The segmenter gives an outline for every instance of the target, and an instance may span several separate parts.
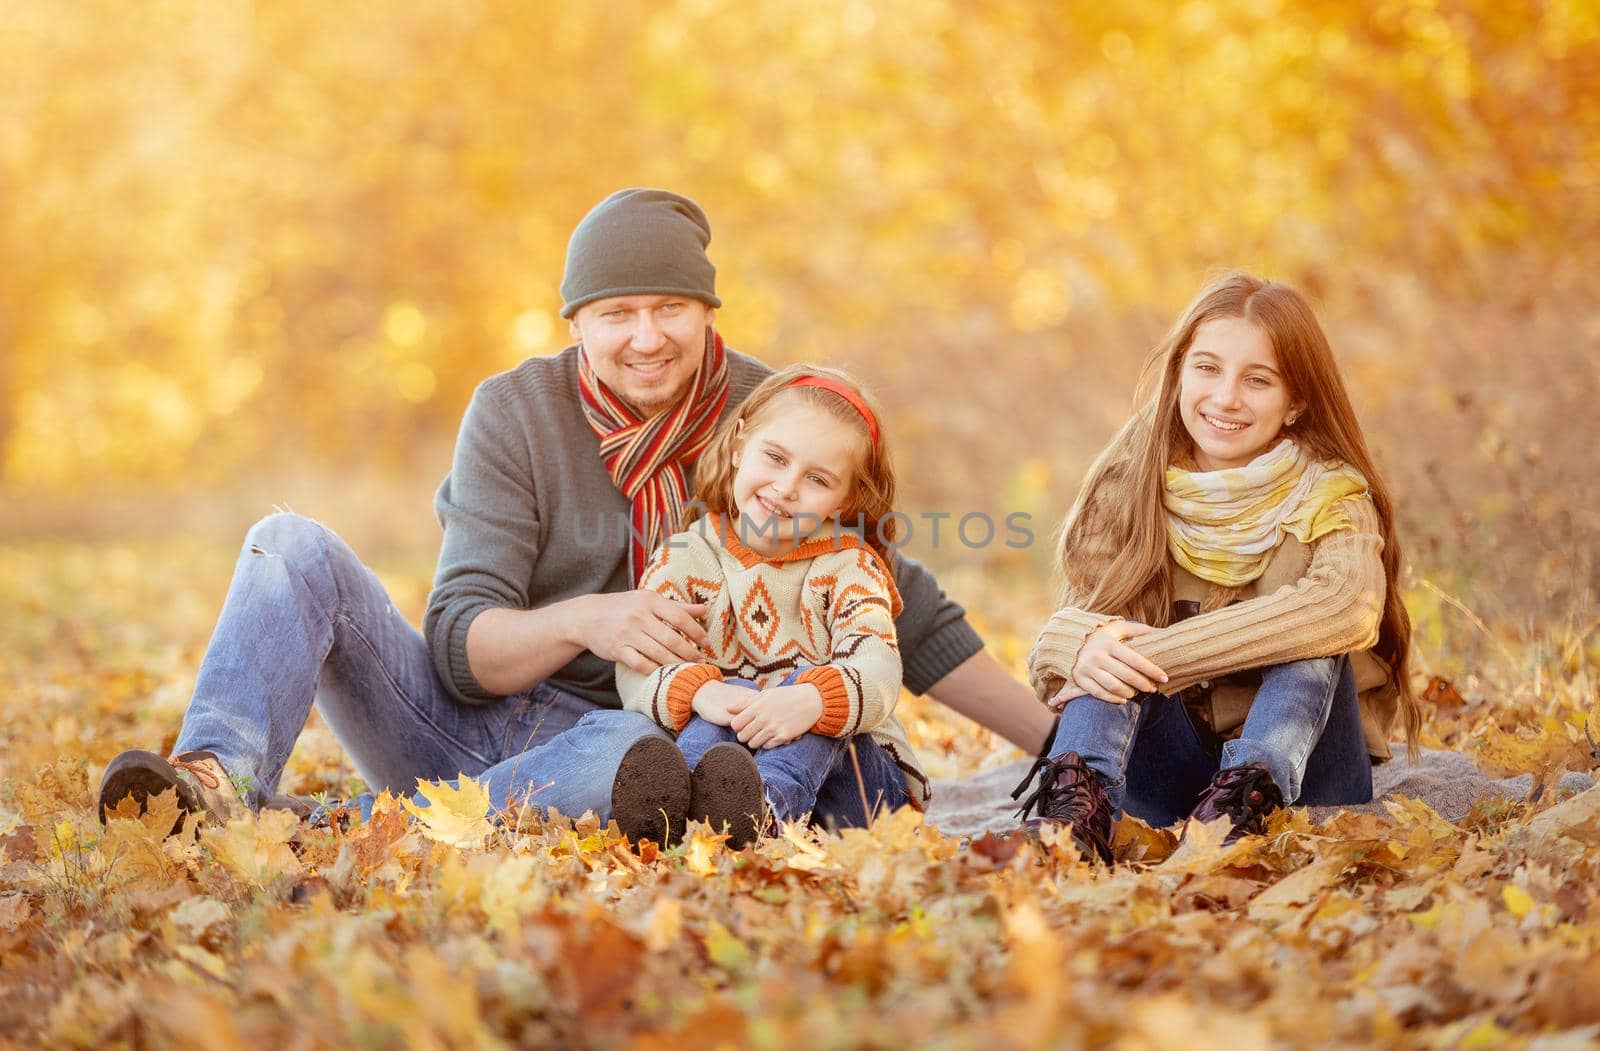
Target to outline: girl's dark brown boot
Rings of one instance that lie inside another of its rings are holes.
[[[727,847],[738,851],[754,842],[764,827],[763,814],[765,803],[762,780],[752,755],[743,745],[724,740],[708,749],[696,764],[691,777],[691,789],[688,819],[706,821],[714,831],[726,831],[729,836]]]
[[[1201,796],[1189,820],[1205,823],[1227,816],[1234,824],[1223,842],[1232,843],[1245,834],[1261,834],[1265,832],[1267,815],[1283,806],[1283,798],[1265,765],[1258,762],[1219,770]]]
[[[1109,866],[1113,862],[1111,846],[1113,806],[1096,773],[1085,764],[1076,752],[1069,751],[1057,757],[1038,759],[1012,795],[1013,800],[1019,798],[1036,776],[1040,779],[1039,785],[1017,811],[1023,819],[1023,831],[1036,832],[1044,824],[1067,824],[1071,826],[1071,837],[1087,861],[1097,857]]]
[[[668,845],[682,835],[690,796],[689,770],[675,743],[664,736],[652,735],[637,740],[623,756],[614,779],[611,801],[613,818],[624,835],[636,844],[644,838],[659,844]]]

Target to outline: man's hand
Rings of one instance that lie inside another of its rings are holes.
[[[1138,693],[1155,691],[1157,683],[1167,683],[1168,677],[1162,669],[1127,645],[1125,640],[1150,633],[1156,629],[1141,623],[1130,621],[1114,621],[1097,627],[1085,641],[1079,652],[1071,680],[1077,695],[1089,695],[1112,704],[1123,704]],[[1058,710],[1065,704],[1072,689],[1059,692],[1050,704]]]
[[[728,727],[736,715],[757,695],[756,691],[720,681],[710,681],[701,685],[694,695],[691,706],[693,713],[710,723]]]
[[[574,627],[583,646],[602,659],[621,663],[641,674],[649,674],[664,665],[705,660],[709,637],[697,618],[704,615],[706,608],[704,604],[680,604],[656,592],[643,590],[593,595],[582,598]]]
[[[812,729],[823,714],[824,707],[821,695],[815,686],[808,683],[768,688],[754,695],[732,719],[728,725],[737,733],[740,741],[750,748],[772,748],[791,742]]]

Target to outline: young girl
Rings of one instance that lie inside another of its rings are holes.
[[[671,537],[652,559],[639,584],[686,603],[703,604],[710,641],[704,661],[668,662],[646,676],[618,662],[616,683],[625,707],[648,715],[677,737],[677,748],[632,748],[618,770],[612,812],[625,834],[659,840],[682,831],[685,817],[728,829],[732,847],[741,848],[778,822],[813,816],[838,825],[865,825],[878,807],[923,806],[928,786],[893,712],[903,675],[893,621],[901,606],[887,558],[897,524],[891,516],[894,478],[877,411],[855,383],[841,371],[797,365],[764,380],[716,435],[698,467],[694,526]]]
[[[1371,763],[1389,757],[1388,737],[1398,712],[1413,746],[1421,718],[1406,675],[1411,623],[1396,588],[1399,562],[1390,496],[1370,456],[1324,334],[1302,296],[1285,286],[1238,273],[1210,284],[1187,309],[1147,364],[1139,409],[1094,464],[1064,525],[1057,558],[1065,580],[1062,605],[1040,634],[1029,661],[1035,690],[1062,715],[1053,743],[1015,795],[1037,774],[1040,784],[1022,807],[1028,826],[1068,821],[1080,849],[1110,862],[1111,821],[1123,808],[1155,825],[1230,817],[1233,837],[1264,828],[1264,815],[1281,804],[1355,804],[1371,800]]]

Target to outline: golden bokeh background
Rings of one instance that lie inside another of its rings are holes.
[[[564,345],[558,290],[566,235],[590,205],[619,186],[660,184],[696,197],[711,215],[728,342],[774,363],[825,359],[857,370],[885,397],[912,510],[1029,511],[1046,531],[1067,505],[1088,460],[1123,416],[1141,357],[1212,269],[1240,265],[1295,283],[1316,301],[1398,493],[1416,565],[1505,592],[1521,609],[1593,595],[1595,397],[1600,385],[1600,7],[1591,0],[1428,0],[1136,3],[781,2],[777,0],[579,3],[179,0],[138,4],[10,3],[0,18],[0,406],[0,529],[14,536],[135,528],[135,508],[243,507],[229,528],[296,494],[330,517],[353,487],[394,483],[420,543],[434,543],[425,498],[444,470],[461,409],[483,376]],[[1001,550],[951,554],[977,564],[1018,556]]]

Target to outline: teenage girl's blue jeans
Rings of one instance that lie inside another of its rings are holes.
[[[1159,828],[1186,818],[1218,769],[1255,762],[1264,763],[1287,804],[1344,805],[1368,802],[1372,797],[1371,764],[1365,746],[1354,676],[1347,656],[1296,661],[1262,669],[1262,681],[1239,736],[1223,745],[1219,755],[1204,744],[1180,698],[1146,692],[1119,706],[1085,695],[1067,703],[1050,750],[1052,757],[1074,750],[1099,777],[1118,813],[1124,810]]]
[[[798,820],[809,812],[817,822],[834,827],[865,827],[879,810],[893,810],[907,803],[908,795],[904,775],[886,751],[867,734],[838,738],[807,733],[784,745],[754,750],[754,759],[775,817],[785,821]],[[738,743],[737,732],[694,715],[679,734],[677,744],[691,770],[710,747],[725,740]],[[755,682],[743,679],[728,679],[728,683],[757,690]],[[849,753],[853,745],[861,774],[859,782]],[[784,679],[779,685],[792,685],[804,667]],[[863,797],[870,806],[870,814],[863,804]]]
[[[501,809],[524,799],[574,816],[590,809],[609,820],[611,787],[622,756],[636,740],[664,732],[643,714],[610,709],[549,685],[487,705],[463,704],[450,695],[436,673],[424,637],[394,608],[380,581],[331,530],[297,515],[279,513],[256,524],[246,537],[218,623],[199,670],[195,690],[174,751],[210,750],[236,780],[246,781],[251,803],[259,804],[272,794],[314,702],[373,791],[412,792],[418,780],[437,781],[468,774],[486,785],[492,803]],[[365,815],[371,797],[355,801]]]

